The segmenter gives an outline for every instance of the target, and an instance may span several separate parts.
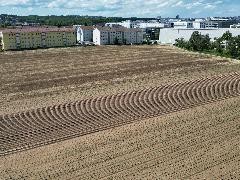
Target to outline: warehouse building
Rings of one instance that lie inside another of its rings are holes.
[[[76,34],[74,29],[72,28],[17,28],[15,29],[8,29],[0,30],[0,36],[2,47],[1,45],[2,50],[9,50],[28,49],[44,48],[57,47],[61,47],[72,46],[76,44]]]
[[[95,45],[111,45],[116,44],[116,40],[118,44],[141,44],[143,41],[143,34],[144,34],[142,30],[137,28],[126,28],[122,27],[118,28],[114,28],[105,26],[106,27],[96,27],[93,31],[93,41]]]
[[[222,36],[225,32],[229,31],[233,36],[237,36],[240,35],[240,29],[220,28],[222,29],[177,29],[167,28],[165,29],[160,29],[159,38],[160,43],[165,44],[174,44],[176,39],[184,38],[185,40],[189,40],[191,36],[194,31],[198,31],[200,33],[204,35],[208,34],[212,41],[214,38],[218,38]]]

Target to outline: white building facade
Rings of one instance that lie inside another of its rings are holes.
[[[75,25],[74,27],[76,28],[77,40],[77,42],[81,43],[84,42],[93,42],[93,33],[94,27],[92,26],[79,26]]]
[[[174,44],[176,39],[184,38],[185,40],[189,40],[191,36],[194,31],[197,31],[203,35],[204,35],[208,34],[212,41],[215,39],[213,38],[218,38],[222,36],[225,32],[229,31],[233,36],[237,36],[240,35],[240,29],[231,29],[227,28],[213,29],[177,29],[167,28],[165,29],[160,29],[159,37],[160,43],[165,44]]]
[[[193,28],[196,29],[205,29],[206,27],[206,23],[202,21],[193,21]]]
[[[231,28],[240,28],[240,23],[238,24],[234,24],[229,27]]]
[[[95,45],[111,45],[116,44],[116,40],[118,44],[141,44],[143,41],[143,32],[141,29],[133,28],[120,28],[102,27],[96,27],[93,31],[93,41]]]
[[[193,28],[193,22],[181,21],[176,21],[178,22],[173,22],[174,26],[174,29],[180,29]]]
[[[141,28],[141,29],[157,27],[160,28],[164,28],[164,24],[163,23],[155,22],[148,22],[138,21],[134,21],[126,20],[126,21],[114,23],[107,23],[104,25],[111,27],[124,26],[122,27],[129,28]]]

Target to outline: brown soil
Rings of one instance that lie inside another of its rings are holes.
[[[37,115],[47,117],[49,107],[56,107],[57,116],[61,113],[65,116],[68,112],[72,113],[67,107],[75,102],[87,102],[91,104],[98,103],[93,98],[116,97],[111,95],[129,92],[121,101],[130,105],[122,107],[122,114],[115,109],[109,114],[119,113],[127,123],[134,116],[138,121],[131,124],[113,128],[72,139],[0,157],[0,179],[120,179],[179,179],[240,179],[240,173],[240,148],[239,99],[239,75],[240,63],[207,55],[186,52],[172,47],[162,46],[105,46],[99,47],[55,49],[18,52],[8,52],[0,54],[0,116],[5,118],[0,122],[0,151],[18,147],[22,147],[22,143],[29,145],[28,139],[34,138],[34,133],[23,128],[35,123],[23,117],[36,109]],[[152,118],[148,116],[138,117],[142,112],[137,110],[140,106],[146,112],[154,112],[158,107],[153,102],[158,102],[157,97],[165,100],[161,107],[170,107],[172,113]],[[97,112],[101,113],[95,116],[101,118],[108,116],[97,106],[87,106],[97,111],[86,109],[86,117],[90,113],[92,117]],[[51,129],[42,125],[55,124],[50,121],[46,124],[41,117],[37,123],[43,127],[42,139],[50,136]],[[134,105],[131,100],[139,90],[144,98]],[[153,95],[157,91],[157,87],[166,87],[167,91]],[[192,81],[192,86],[188,84],[184,85],[185,81]],[[185,105],[190,105],[185,108],[177,108]],[[110,112],[109,108],[103,111]],[[181,109],[186,109],[176,112],[172,112]],[[65,124],[62,129],[70,124]],[[67,111],[61,111],[61,107]],[[20,130],[24,134],[19,134]]]
[[[160,117],[143,120],[135,123],[107,130],[66,141],[14,154],[0,159],[0,176],[4,179],[101,179],[156,179],[160,177],[164,179],[227,179],[227,177],[233,177],[233,179],[239,179],[240,168],[240,118],[240,98],[232,98],[230,99],[181,111]]]

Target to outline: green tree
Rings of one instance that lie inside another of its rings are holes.
[[[209,40],[211,40],[208,34],[206,35],[201,35],[198,31],[194,31],[189,41],[190,45],[190,49],[194,50],[195,51],[202,51],[206,50],[206,51],[210,50],[211,46],[211,41]]]

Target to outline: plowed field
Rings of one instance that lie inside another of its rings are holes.
[[[240,63],[224,59],[198,54],[186,52],[172,47],[162,46],[125,46],[119,47],[108,46],[104,47],[96,47],[42,50],[19,52],[7,52],[0,55],[1,84],[0,90],[0,176],[4,179],[157,179],[224,179],[228,178],[239,179],[240,168],[240,118]]]

